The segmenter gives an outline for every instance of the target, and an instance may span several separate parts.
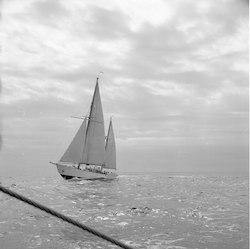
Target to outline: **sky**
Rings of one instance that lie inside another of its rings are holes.
[[[249,155],[249,81],[248,46],[249,42],[248,1],[242,0],[119,0],[21,0],[8,0],[0,2],[1,12],[0,37],[1,43],[1,90],[0,101],[1,132],[0,171],[9,174],[18,173],[57,174],[56,168],[49,161],[57,162],[65,151],[81,124],[81,120],[72,118],[71,116],[84,116],[88,113],[97,76],[101,70],[99,83],[105,120],[105,128],[107,132],[109,119],[113,115],[113,126],[116,139],[117,159],[117,167],[120,172],[161,172],[248,171]]]

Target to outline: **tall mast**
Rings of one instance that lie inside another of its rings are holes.
[[[94,165],[98,165],[102,166],[105,165],[105,143],[104,122],[103,113],[101,101],[98,81],[99,77],[97,77],[96,84],[90,110],[88,125],[87,127],[85,143],[83,155],[83,163],[88,164]]]

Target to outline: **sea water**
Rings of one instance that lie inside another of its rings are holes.
[[[10,189],[77,220],[97,230],[123,242],[135,248],[160,249],[245,249],[249,248],[249,194],[249,180],[247,173],[130,173],[121,173],[115,180],[107,181],[89,181],[85,180],[79,181],[73,180],[67,181],[58,177],[46,176],[0,176],[1,185]],[[46,249],[119,248],[101,239],[48,214],[0,192],[0,249],[22,249],[33,248]]]

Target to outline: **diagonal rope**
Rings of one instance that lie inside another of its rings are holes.
[[[37,208],[50,214],[65,221],[86,231],[101,238],[125,249],[133,249],[133,248],[123,243],[100,232],[81,223],[56,211],[43,205],[36,202],[13,191],[6,188],[0,185],[0,191],[26,203]]]

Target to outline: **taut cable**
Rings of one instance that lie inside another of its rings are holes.
[[[133,249],[133,248],[123,243],[100,232],[81,223],[56,211],[41,204],[30,199],[19,194],[0,185],[0,191],[26,203],[37,208],[50,214],[67,222],[84,230],[103,239],[112,243],[125,249]]]

